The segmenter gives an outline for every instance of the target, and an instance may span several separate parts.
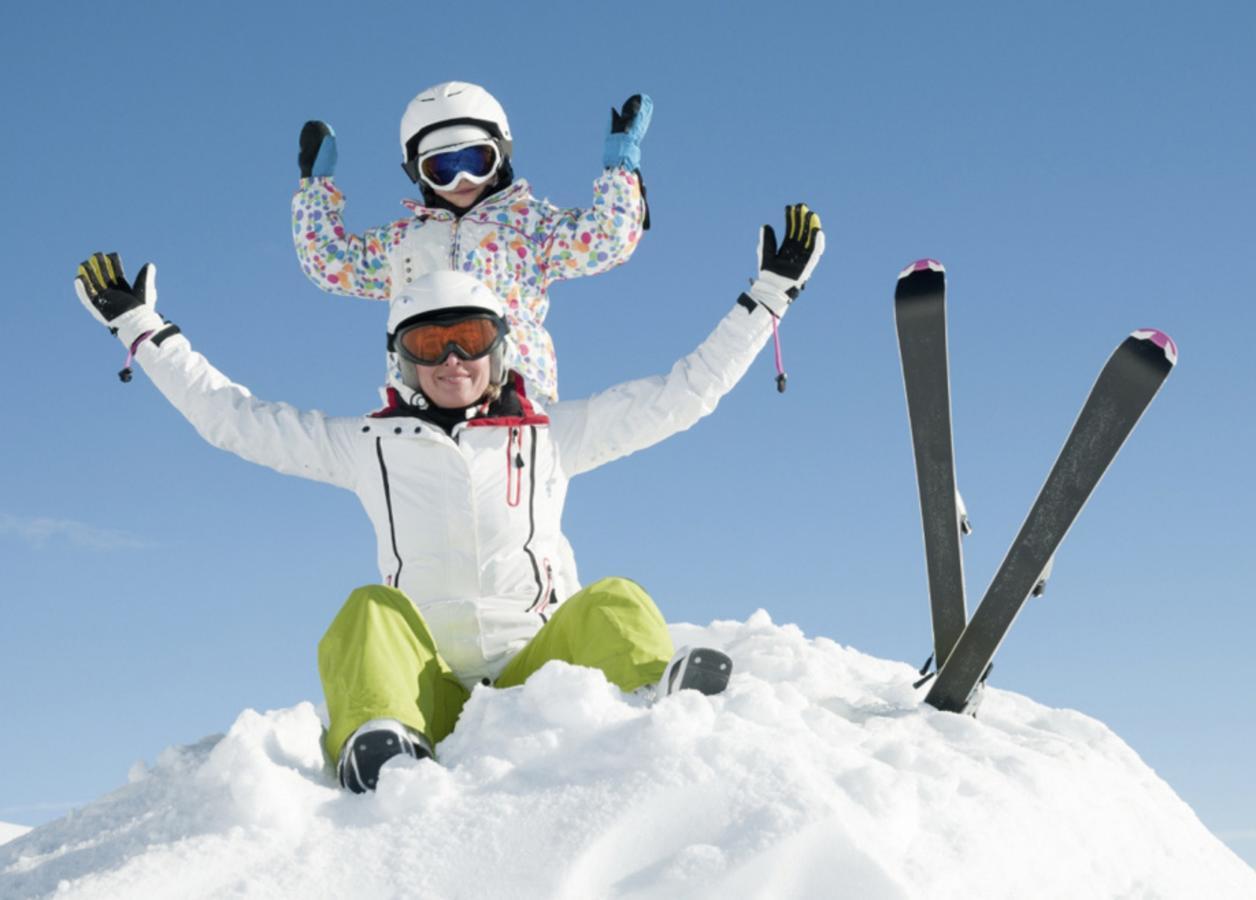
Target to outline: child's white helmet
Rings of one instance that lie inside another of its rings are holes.
[[[403,167],[414,182],[418,182],[417,159],[423,139],[439,130],[459,128],[459,134],[451,135],[450,143],[465,140],[468,128],[478,128],[497,145],[504,161],[509,161],[512,153],[512,139],[509,124],[504,110],[498,101],[481,86],[463,82],[448,82],[437,85],[418,94],[408,105],[402,117],[400,128],[400,141],[403,154]]]

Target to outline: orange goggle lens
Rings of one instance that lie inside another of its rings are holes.
[[[445,324],[418,324],[405,329],[397,335],[398,350],[410,361],[418,364],[432,366],[441,364],[451,352],[465,360],[473,360],[487,355],[501,339],[503,330],[493,317],[476,317]]]

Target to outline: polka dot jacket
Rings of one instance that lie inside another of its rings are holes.
[[[427,207],[414,200],[403,200],[411,215],[355,236],[343,226],[344,196],[331,178],[303,178],[291,204],[294,245],[305,275],[320,288],[333,294],[387,301],[409,282],[426,273],[446,268],[470,273],[491,287],[507,306],[515,354],[512,366],[529,381],[532,395],[551,401],[558,399],[557,370],[552,338],[543,325],[549,308],[548,287],[553,281],[604,272],[628,260],[641,236],[644,208],[637,174],[623,167],[605,170],[593,183],[593,202],[587,209],[561,208],[532,196],[527,181],[517,179],[511,186],[485,198],[459,218],[447,210]]]

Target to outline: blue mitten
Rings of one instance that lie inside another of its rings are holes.
[[[652,114],[653,103],[648,95],[638,94],[632,96],[624,103],[621,112],[612,108],[610,131],[605,140],[603,158],[604,167],[609,168],[620,166],[635,170],[640,168],[640,144],[649,126]]]
[[[315,120],[306,122],[300,134],[299,167],[302,178],[319,177],[329,177],[333,175],[337,159],[337,149],[334,131],[327,123]]]

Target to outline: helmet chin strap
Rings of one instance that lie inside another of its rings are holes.
[[[490,385],[500,388],[504,387],[509,375],[506,365],[507,341],[504,339],[493,351],[490,358]]]

